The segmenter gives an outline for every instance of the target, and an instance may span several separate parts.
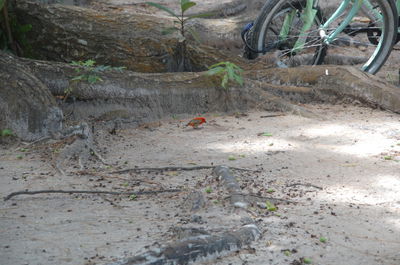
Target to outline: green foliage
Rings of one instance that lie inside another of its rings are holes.
[[[11,2],[12,1],[0,0],[0,11],[4,8],[0,15],[0,49],[5,51],[9,51],[14,53],[19,56],[23,56],[28,57],[32,56],[32,48],[29,43],[26,35],[32,28],[32,24],[27,24],[23,25],[18,22],[17,16],[13,9]],[[4,12],[8,18],[8,19],[4,16]]]
[[[277,211],[277,207],[272,203],[270,201],[266,201],[266,206],[267,210],[272,212],[273,211]]]
[[[186,23],[190,20],[196,18],[204,18],[213,14],[206,14],[208,13],[194,15],[185,17],[185,12],[196,5],[196,3],[192,1],[186,0],[180,0],[180,14],[177,14],[172,10],[167,7],[157,3],[151,2],[145,2],[149,5],[157,8],[171,15],[177,19],[174,22],[175,26],[163,29],[161,34],[170,34],[174,32],[179,31],[184,41],[186,41],[186,33],[188,32],[195,40],[199,42],[199,37],[195,30],[191,28],[186,28]]]
[[[211,187],[207,187],[205,190],[205,192],[209,194],[210,193],[212,192],[212,188]]]
[[[71,65],[75,67],[75,73],[81,73],[70,80],[79,82],[84,81],[85,81],[91,84],[93,84],[100,81],[103,81],[100,76],[102,72],[114,70],[117,71],[122,72],[127,67],[113,67],[106,65],[97,65],[96,67],[96,61],[89,59],[90,60],[82,61],[73,61],[72,60]],[[69,95],[74,90],[70,87],[63,92],[67,95]]]
[[[243,86],[244,83],[242,75],[243,70],[240,67],[233,63],[229,62],[220,62],[209,67],[209,70],[207,71],[207,75],[214,76],[214,75],[219,76],[220,76],[221,80],[221,86],[226,89],[229,82],[230,81],[235,82]]]
[[[14,135],[12,131],[9,129],[2,129],[4,130],[0,130],[0,136],[3,137],[7,137],[12,136]]]
[[[236,160],[236,157],[232,155],[231,154],[228,158],[228,160],[232,161]]]
[[[320,237],[319,241],[322,243],[326,243],[327,242],[327,238],[325,237]]]

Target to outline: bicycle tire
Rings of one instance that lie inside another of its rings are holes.
[[[303,65],[316,65],[324,63],[331,64],[346,64],[357,65],[363,70],[374,75],[380,69],[387,59],[397,38],[397,20],[395,3],[391,0],[370,0],[373,6],[373,12],[381,13],[381,21],[372,21],[373,14],[361,14],[364,21],[369,20],[367,24],[359,28],[370,31],[369,34],[356,32],[352,22],[348,31],[342,32],[331,44],[325,44],[318,33],[319,25],[332,15],[328,10],[335,11],[340,1],[320,0],[312,25],[306,37],[305,44],[302,49],[295,49],[295,44],[301,34],[301,28],[304,24],[301,18],[303,12],[305,12],[306,0],[267,0],[248,35],[248,42],[252,49],[247,51],[247,58],[254,59],[261,54],[276,53],[279,61],[278,65],[285,67],[293,67]],[[290,23],[290,28],[284,40],[279,36],[285,24],[285,20],[289,13],[295,14]],[[335,29],[339,24],[334,24],[330,30]],[[343,17],[338,17],[337,22],[343,21]],[[347,61],[337,61],[346,57]],[[375,37],[375,41],[370,40]]]

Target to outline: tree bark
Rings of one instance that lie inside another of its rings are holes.
[[[36,140],[56,132],[62,128],[62,114],[48,88],[38,79],[33,75],[29,68],[19,63],[17,59],[12,56],[0,51],[0,130],[5,129],[11,129],[14,134],[27,141]]]
[[[181,53],[178,48],[180,37],[176,34],[162,35],[163,29],[174,25],[173,18],[165,16],[154,17],[150,15],[137,13],[128,15],[114,12],[103,12],[81,7],[57,5],[46,5],[22,0],[17,2],[17,9],[18,16],[23,24],[32,24],[32,30],[27,34],[36,59],[66,62],[91,59],[95,60],[100,64],[116,66],[124,66],[135,72],[173,72],[178,70]],[[189,42],[187,48],[187,55],[192,71],[200,71],[217,62],[229,60],[240,65],[246,65],[245,61],[236,54],[231,54],[222,50],[218,50],[210,47]]]

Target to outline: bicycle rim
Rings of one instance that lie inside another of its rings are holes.
[[[390,53],[395,35],[395,22],[392,2],[385,0],[370,0],[371,6],[367,8],[363,6],[362,10],[351,22],[347,28],[327,45],[318,33],[321,26],[334,12],[342,1],[334,0],[319,0],[318,6],[314,6],[314,14],[311,25],[305,26],[307,22],[306,16],[310,17],[310,8],[306,6],[306,0],[268,0],[265,5],[253,28],[251,44],[255,47],[268,53],[274,53],[281,66],[288,67],[294,67],[302,65],[332,64],[341,65],[355,65],[368,73],[376,73],[384,63]],[[332,33],[344,19],[349,10],[349,6],[342,15],[332,22],[326,30],[326,34]],[[302,37],[304,44],[298,42]]]

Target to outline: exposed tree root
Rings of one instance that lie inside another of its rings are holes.
[[[285,186],[287,187],[292,187],[299,186],[312,187],[316,189],[323,190],[323,188],[319,186],[314,185],[309,183],[295,183],[291,184]]]
[[[87,123],[83,121],[80,125],[71,127],[64,131],[62,136],[63,140],[67,138],[72,139],[72,143],[71,143],[62,149],[56,158],[55,164],[54,166],[60,174],[65,175],[62,165],[71,158],[75,157],[77,158],[80,169],[83,170],[88,161],[90,156],[94,156],[95,157],[104,164],[107,165],[106,161],[96,152],[93,141],[93,134]]]
[[[121,261],[110,264],[108,265],[130,265],[149,264],[166,265],[175,264],[180,265],[189,264],[196,262],[214,259],[215,258],[241,249],[260,237],[261,233],[257,227],[253,224],[246,225],[236,231],[225,233],[221,235],[212,235],[202,234],[198,236],[192,236],[177,242],[168,245],[160,249],[149,251],[137,256]]]
[[[174,167],[170,166],[172,167],[168,167],[150,168],[152,167],[146,168],[138,168],[140,167],[134,168],[125,169],[109,172],[109,174],[122,174],[132,172],[153,171],[190,171],[208,169],[213,169],[219,166],[203,166],[183,167]],[[241,171],[256,172],[260,172],[260,170],[255,170],[243,168],[233,167],[231,167],[231,169]]]
[[[27,195],[46,194],[50,193],[71,194],[99,194],[120,195],[144,195],[153,194],[166,193],[181,192],[181,190],[179,189],[169,189],[167,190],[146,191],[128,192],[122,192],[102,191],[98,191],[76,190],[48,190],[26,191],[22,191],[14,192],[4,197],[4,201],[6,201],[10,199],[15,196],[22,195]]]

